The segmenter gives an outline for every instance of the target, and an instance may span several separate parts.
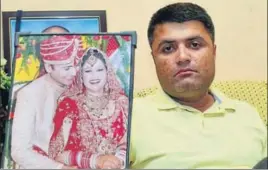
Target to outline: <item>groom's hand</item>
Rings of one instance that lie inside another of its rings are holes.
[[[68,157],[68,152],[66,151],[63,152],[58,154],[56,158],[55,159],[56,161],[61,163],[65,164],[67,164],[63,161],[66,160],[67,155]]]
[[[97,160],[96,164],[98,169],[120,169],[122,165],[122,161],[120,159],[113,155],[102,155],[98,157]]]

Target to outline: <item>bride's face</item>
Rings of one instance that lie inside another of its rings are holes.
[[[84,85],[88,91],[92,93],[99,94],[103,93],[104,85],[106,84],[107,78],[107,71],[105,66],[103,62],[99,59],[97,59],[96,63],[92,66],[88,63],[86,62],[82,68],[82,76]]]

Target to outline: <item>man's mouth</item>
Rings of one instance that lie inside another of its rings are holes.
[[[73,78],[69,78],[69,79],[66,80],[68,81],[73,81]]]
[[[193,73],[196,73],[198,71],[188,68],[184,69],[180,69],[174,76],[174,77],[184,75],[189,75]]]
[[[92,79],[94,80],[90,80],[89,83],[92,84],[96,84],[100,83],[100,79]]]

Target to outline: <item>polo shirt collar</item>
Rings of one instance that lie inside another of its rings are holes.
[[[173,99],[166,93],[164,92],[162,88],[158,88],[156,93],[154,99],[153,99],[156,104],[157,108],[160,110],[166,110],[178,108],[190,110],[195,110],[194,108],[187,106],[181,104],[177,102]],[[227,110],[231,112],[234,112],[235,110],[235,104],[232,100],[227,97],[221,92],[218,89],[214,88],[210,88],[210,92],[214,97],[221,110]]]

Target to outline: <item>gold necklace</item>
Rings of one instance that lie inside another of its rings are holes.
[[[105,95],[99,96],[95,96],[88,94],[87,93],[86,98],[87,98],[85,102],[89,110],[89,113],[93,115],[98,118],[101,118],[99,117],[103,116],[104,112],[103,111],[107,105],[109,101],[108,95],[107,94]]]

